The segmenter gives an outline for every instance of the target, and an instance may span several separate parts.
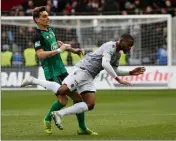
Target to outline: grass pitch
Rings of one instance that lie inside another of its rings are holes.
[[[78,127],[77,123],[76,116],[73,115],[69,116],[65,116],[63,120],[64,129],[65,130],[61,131],[55,127],[53,122],[53,135],[46,135],[43,129],[43,119],[52,102],[55,101],[55,96],[51,92],[45,91],[2,91],[1,94],[1,137],[2,140],[124,140],[128,139],[133,140],[159,140],[171,140],[176,139],[176,90],[144,91],[145,90],[122,91],[118,91],[98,91],[96,97],[97,97],[95,109],[86,113],[86,121],[89,128],[99,133],[99,136],[80,136],[76,134],[77,129]],[[71,99],[70,101],[68,105],[71,105]]]

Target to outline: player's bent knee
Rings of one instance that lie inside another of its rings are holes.
[[[58,95],[62,96],[66,96],[67,94],[67,92],[68,94],[70,90],[69,89],[67,86],[68,85],[62,85],[58,90],[56,96]]]
[[[88,109],[91,110],[93,110],[95,106],[95,104],[90,104],[89,106],[88,104]]]

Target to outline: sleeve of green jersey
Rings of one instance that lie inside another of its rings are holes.
[[[42,35],[38,33],[36,33],[33,37],[33,42],[35,50],[41,49],[42,47]]]

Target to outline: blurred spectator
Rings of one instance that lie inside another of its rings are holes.
[[[22,66],[23,64],[23,57],[21,53],[17,52],[15,52],[12,58],[12,65],[17,67],[18,66]]]
[[[104,6],[103,9],[103,14],[105,15],[109,15],[113,14],[113,15],[118,13],[119,8],[117,2],[114,0],[105,0]]]
[[[135,7],[134,12],[136,14],[141,14],[142,10],[142,5],[140,0],[135,0],[134,5],[135,3]]]
[[[26,36],[25,29],[24,27],[19,27],[19,31],[15,32],[15,43],[18,47],[18,52],[22,53],[27,46],[27,40]],[[15,49],[15,51],[13,50],[15,53],[16,51]]]
[[[77,3],[77,5],[75,7],[75,14],[78,15],[85,15],[92,14],[90,11],[88,4],[88,0],[78,0]]]
[[[6,32],[4,31],[2,31],[1,36],[1,51],[6,51],[4,50],[10,49],[10,42]]]
[[[128,11],[129,14],[134,14],[135,4],[132,3],[128,1],[125,3],[125,7],[126,11]]]
[[[46,9],[47,11],[50,16],[54,16],[54,12],[52,12],[51,7],[50,5],[46,5]]]
[[[8,11],[14,7],[14,6],[19,5],[25,2],[27,0],[10,0],[12,1],[7,0],[3,0],[1,1],[2,7],[1,7],[3,11]]]
[[[26,37],[27,35],[28,39],[29,41],[31,39],[33,34],[34,34],[34,28],[30,26],[30,27],[27,28]]]
[[[23,10],[19,10],[18,12],[18,16],[25,16],[25,12]]]
[[[145,9],[144,14],[154,14],[153,9],[151,6],[147,6]]]
[[[165,2],[166,10],[166,15],[168,13],[169,14],[173,14],[173,9],[172,4],[170,0],[166,0]]]
[[[28,46],[29,47],[24,50],[24,58],[25,66],[29,66],[27,67],[32,66],[36,66],[37,64],[37,62],[35,50],[33,47],[33,45],[32,41],[29,41]]]
[[[32,14],[33,8],[34,10],[34,5],[33,0],[29,0],[27,5],[26,9],[25,13],[26,11],[26,15],[31,16]]]
[[[166,46],[160,46],[162,47],[158,48],[157,53],[157,64],[160,65],[167,65],[167,53]]]
[[[71,11],[71,15],[75,15],[75,9],[77,5],[77,1],[73,1],[71,5],[72,9]]]
[[[176,16],[176,9],[175,7],[173,14],[173,16]]]
[[[73,40],[74,38],[76,40],[77,39],[76,30],[75,28],[71,28],[68,22],[65,29],[62,29],[62,40],[65,42],[69,42]]]
[[[9,17],[10,16],[17,16],[15,11],[13,9],[12,11],[11,9]]]
[[[5,48],[3,52],[1,52],[1,66],[11,66],[12,58],[13,53],[12,53],[8,47],[9,47],[9,46]]]
[[[56,9],[57,15],[63,15],[63,12],[66,6],[67,2],[68,1],[62,0],[58,0]]]
[[[51,16],[55,15],[54,11],[57,9],[53,6],[52,0],[47,0],[46,7],[47,10],[50,16]]]
[[[71,15],[72,11],[72,7],[69,2],[68,4],[67,2],[67,4],[64,11],[64,15]]]
[[[120,13],[123,15],[128,15],[127,11],[125,10],[124,10]]]
[[[166,8],[161,8],[161,14],[167,14],[167,12]]]

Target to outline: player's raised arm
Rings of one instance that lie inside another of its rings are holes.
[[[113,67],[114,70],[118,76],[124,76],[135,75],[139,75],[144,73],[146,69],[144,68],[146,67],[136,67],[135,69],[128,71],[121,70],[117,67]]]
[[[117,76],[117,75],[110,63],[111,58],[113,54],[115,51],[115,47],[109,47],[106,49],[105,50],[103,53],[102,64],[102,66],[108,73],[109,74],[113,77],[116,78]]]
[[[36,51],[37,56],[41,59],[43,59],[56,55],[58,53],[62,52],[63,50],[59,48],[60,49],[49,51],[44,51],[42,45],[42,36],[38,34],[37,33],[34,37],[33,41],[34,45],[34,47]]]
[[[57,42],[60,47],[60,49],[64,49],[65,51],[69,51],[80,56],[84,54],[83,53],[82,49],[78,48],[72,48],[70,44],[65,44],[62,42],[61,41],[57,41]]]
[[[114,52],[116,51],[115,46],[113,46],[108,48],[104,51],[102,61],[102,66],[108,73],[109,74],[114,78],[121,84],[129,86],[132,84],[128,83],[130,82],[124,81],[119,78],[118,77],[116,73],[110,63],[111,58]]]
[[[57,51],[59,50],[47,51],[42,50],[44,49],[38,49],[36,52],[37,56],[41,59],[45,59],[49,57],[53,56],[61,52],[61,50]]]
[[[118,76],[129,76],[130,75],[130,71],[127,71],[121,70],[117,67],[113,67],[114,70]]]

